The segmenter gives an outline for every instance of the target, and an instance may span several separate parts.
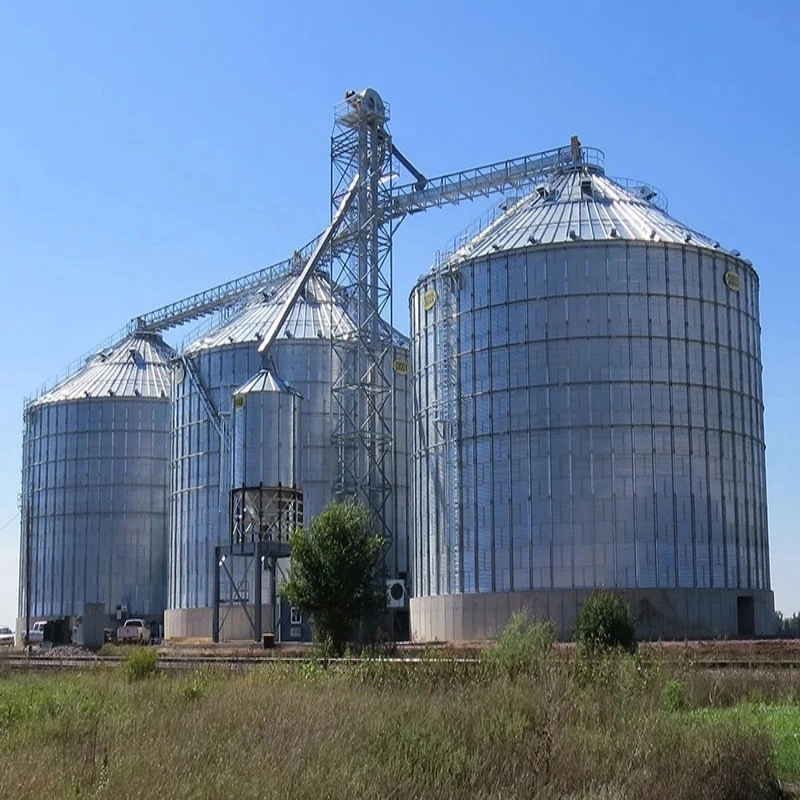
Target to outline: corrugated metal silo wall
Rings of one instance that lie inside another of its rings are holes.
[[[249,391],[236,397],[234,402],[233,487],[275,486],[280,485],[289,487],[301,484],[295,461],[299,452],[298,443],[301,399],[289,391]]]
[[[457,279],[432,275],[421,280],[412,295],[413,412],[413,571],[417,595],[598,587],[643,588],[670,587],[769,589],[763,409],[757,274],[734,256],[690,246],[600,243],[514,251],[456,266]],[[725,271],[737,272],[742,285],[738,292],[726,286]],[[449,346],[458,360],[444,358]]]
[[[166,603],[167,561],[167,490],[171,412],[169,399],[133,398],[89,398],[32,405],[26,413],[25,450],[23,455],[24,485],[31,489],[31,553],[32,575],[31,610],[33,617],[55,617],[81,615],[85,603],[103,602],[109,614],[115,614],[117,605],[126,602],[132,614],[155,618],[163,614]],[[23,509],[20,616],[26,614],[23,600],[25,527],[28,509]]]
[[[213,604],[213,546],[229,542],[229,494],[231,478],[230,451],[220,452],[220,438],[210,423],[194,381],[189,374],[175,389],[171,495],[169,608],[208,608]],[[337,474],[337,452],[332,442],[333,420],[331,413],[331,346],[327,339],[280,339],[273,345],[271,353],[278,376],[303,396],[299,406],[299,457],[298,470],[304,495],[304,513],[307,522],[319,513],[332,498]],[[230,419],[233,392],[262,368],[257,342],[192,353],[190,357],[217,412]],[[395,528],[400,532],[393,545],[400,569],[407,569],[408,549],[407,512],[408,481],[407,474],[395,493],[401,519]],[[404,385],[398,408],[398,415],[406,409]],[[405,430],[407,417],[402,415],[399,428]],[[398,462],[405,462],[407,450],[403,450]]]

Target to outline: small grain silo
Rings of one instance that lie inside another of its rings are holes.
[[[774,624],[768,557],[758,279],[749,261],[669,217],[659,194],[648,186],[611,180],[604,173],[601,154],[584,149],[578,162],[554,173],[418,282],[411,295],[413,395],[413,575],[416,597],[411,600],[411,627],[417,640],[477,639],[495,636],[514,611],[523,608],[556,621],[567,636],[583,600],[598,586],[622,590],[635,612],[641,636],[699,636],[771,633]]]
[[[292,487],[303,484],[298,478],[297,452],[300,424],[301,396],[280,379],[273,369],[266,366],[233,393],[233,488],[254,487],[259,485]]]
[[[236,446],[233,425],[234,397],[263,369],[259,346],[290,295],[297,276],[289,275],[217,328],[188,345],[176,365],[174,376],[174,430],[171,459],[169,600],[165,620],[167,637],[211,636],[215,547],[230,542],[230,495]],[[268,375],[302,397],[295,432],[283,425],[270,429],[277,440],[263,443],[258,468],[274,474],[272,459],[288,452],[288,439],[297,435],[297,454],[293,473],[301,483],[305,520],[313,519],[333,497],[338,473],[337,450],[333,443],[335,419],[331,408],[331,389],[335,369],[331,347],[332,325],[340,332],[352,325],[343,303],[323,273],[312,274],[268,353],[273,366]],[[406,376],[398,376],[393,425],[399,465],[393,500],[396,510],[388,566],[393,576],[408,569],[407,495],[408,491],[407,451]],[[408,358],[405,347],[397,357]]]
[[[212,633],[216,642],[221,638],[248,638],[268,619],[267,630],[274,632],[278,624],[277,578],[286,571],[289,537],[295,526],[303,524],[302,492],[297,460],[300,425],[301,397],[276,375],[269,357],[261,371],[233,393],[233,469],[230,524],[232,533],[230,545],[223,551],[231,558],[218,560],[216,611],[227,599],[228,605],[223,618],[215,615]],[[232,594],[238,600],[231,604]]]
[[[167,569],[167,496],[170,426],[170,360],[174,353],[157,335],[135,333],[98,353],[73,375],[29,404],[25,411],[20,588],[18,631],[24,627],[27,608],[25,589],[28,577],[24,558],[30,547],[31,619],[82,616],[85,604],[103,603],[110,623],[121,609],[152,621],[161,620],[166,603]]]

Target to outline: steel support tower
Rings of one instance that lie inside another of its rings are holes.
[[[394,395],[392,300],[392,234],[397,221],[387,210],[391,208],[394,175],[392,142],[388,128],[389,108],[373,89],[348,93],[344,102],[336,106],[331,144],[331,205],[334,214],[357,177],[358,189],[343,224],[332,259],[332,280],[355,326],[333,326],[332,337],[333,378],[332,409],[335,416],[334,440],[337,447],[339,470],[336,491],[339,496],[358,498],[371,512],[377,529],[388,541],[392,536],[396,517],[392,498],[395,470],[395,450],[393,441]]]

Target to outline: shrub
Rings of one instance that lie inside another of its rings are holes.
[[[127,646],[118,644],[111,642],[104,642],[103,644],[97,652],[97,655],[104,657],[112,657],[127,654],[128,650]]]
[[[331,502],[307,527],[294,530],[290,536],[292,554],[287,579],[279,591],[280,596],[304,613],[310,615],[315,638],[322,646],[326,655],[340,656],[344,653],[348,639],[360,620],[365,622],[382,612],[386,604],[385,585],[382,581],[381,566],[386,544],[382,536],[374,532],[370,513],[355,501],[351,500],[344,503]]]
[[[156,672],[158,664],[158,656],[154,649],[147,647],[135,648],[128,657],[125,662],[126,674],[129,681],[136,681],[146,679]]]
[[[636,651],[635,621],[629,608],[619,595],[605,590],[599,590],[592,593],[583,606],[576,620],[573,636],[574,640],[582,650],[592,653],[618,648],[631,652]]]
[[[673,712],[681,710],[685,708],[685,694],[684,685],[682,681],[678,679],[670,679],[665,684],[662,690],[661,697],[661,703],[664,710]]]
[[[193,701],[201,699],[207,696],[210,690],[209,683],[205,676],[200,673],[194,673],[188,677],[188,679],[181,683],[179,691],[183,698],[188,701]]]
[[[490,666],[512,678],[518,675],[538,675],[556,639],[556,630],[553,621],[539,622],[531,618],[527,610],[525,609],[513,614],[495,645],[483,653],[484,661]]]

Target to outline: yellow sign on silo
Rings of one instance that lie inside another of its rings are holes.
[[[740,291],[741,283],[739,274],[730,270],[725,272],[723,278],[726,285],[731,291]]]
[[[424,293],[423,298],[423,307],[425,311],[430,311],[435,305],[438,299],[438,295],[435,289],[429,289]]]

